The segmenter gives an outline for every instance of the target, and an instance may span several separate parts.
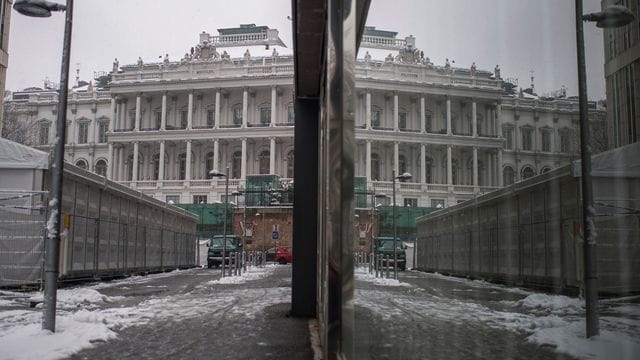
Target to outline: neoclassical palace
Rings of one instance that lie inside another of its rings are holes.
[[[179,61],[146,62],[120,66],[116,60],[106,82],[74,89],[69,96],[66,159],[71,163],[90,170],[162,200],[180,203],[198,203],[224,200],[224,179],[208,179],[210,169],[228,170],[231,189],[243,186],[247,175],[274,174],[285,180],[293,178],[293,126],[297,120],[293,108],[293,57],[276,54],[265,57],[252,57],[248,49],[243,58],[235,59],[215,49],[213,37],[203,31],[197,45]],[[506,93],[498,67],[492,72],[471,68],[454,68],[448,62],[441,66],[435,65],[413,46],[415,38],[395,39],[395,33],[369,29],[363,45],[392,41],[400,46],[398,54],[375,60],[362,48],[363,57],[357,60],[356,139],[356,176],[366,177],[368,189],[391,194],[392,173],[412,173],[412,179],[399,185],[397,202],[409,206],[447,206],[566,164],[577,157],[578,102],[563,97],[542,98],[521,92],[517,96]],[[33,88],[14,93],[5,106],[9,115],[34,125],[34,145],[45,149],[54,142],[57,96],[56,91]],[[605,122],[605,111],[594,108],[590,111],[591,122]]]

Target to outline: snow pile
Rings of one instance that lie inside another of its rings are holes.
[[[57,293],[57,309],[91,308],[94,308],[103,303],[109,303],[120,299],[120,297],[111,297],[104,295],[93,289],[89,288],[73,288],[69,289],[60,289]],[[33,302],[43,302],[43,294],[39,294],[31,297],[29,300]],[[37,305],[42,307],[42,304]]]
[[[264,267],[254,267],[252,266],[247,268],[247,271],[242,272],[242,275],[238,276],[227,276],[223,277],[218,280],[211,281],[206,284],[212,285],[225,284],[243,284],[249,281],[260,279],[264,278],[272,274],[275,269],[276,265],[271,264]]]
[[[584,303],[581,299],[558,295],[552,295],[539,293],[535,293],[515,302],[517,306],[538,310],[554,314],[576,314],[582,311]]]
[[[365,281],[370,282],[376,285],[385,286],[398,286],[411,287],[411,285],[407,283],[403,283],[398,280],[391,278],[382,278],[380,277],[376,278],[374,274],[370,274],[367,272],[356,272],[355,275],[356,280]]]

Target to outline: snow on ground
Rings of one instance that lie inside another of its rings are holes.
[[[223,284],[242,284],[248,281],[256,280],[261,279],[267,277],[272,274],[278,265],[274,264],[269,264],[262,267],[249,267],[246,272],[243,271],[241,276],[228,276],[212,281],[206,283],[210,285]]]
[[[585,339],[584,302],[580,299],[557,295],[535,293],[519,289],[513,289],[498,285],[435,274],[424,274],[424,277],[432,277],[461,284],[478,292],[498,290],[526,295],[523,299],[512,301],[487,301],[481,304],[471,299],[460,299],[446,296],[441,292],[435,290],[436,296],[416,286],[406,292],[394,292],[392,297],[385,289],[368,290],[355,288],[355,304],[369,309],[377,313],[386,320],[405,318],[409,321],[425,321],[436,319],[459,324],[471,323],[528,334],[527,340],[539,344],[553,345],[559,352],[566,353],[581,359],[637,359],[640,352],[640,304],[617,304],[613,302],[603,302],[607,313],[617,316],[601,316],[600,321],[601,334],[591,339]],[[356,280],[372,282],[382,286],[407,286],[408,284],[391,282],[373,277],[364,270],[356,270]]]
[[[371,274],[368,272],[368,268],[355,268],[355,276],[356,280],[365,281],[373,283],[376,285],[387,286],[400,286],[411,287],[411,285],[407,283],[403,283],[397,280],[390,278],[376,277],[375,274]],[[392,276],[392,272],[390,272],[391,277]]]
[[[56,332],[52,333],[41,329],[42,312],[38,309],[25,309],[26,305],[23,301],[20,309],[0,310],[0,359],[57,359],[67,357],[96,343],[107,341],[116,337],[118,329],[147,324],[161,320],[180,321],[186,319],[204,316],[235,316],[255,319],[267,306],[290,301],[290,288],[262,288],[242,289],[216,288],[221,283],[209,282],[214,287],[198,288],[192,292],[168,296],[150,297],[137,304],[130,306],[118,305],[118,301],[125,297],[110,297],[99,293],[96,289],[124,285],[139,286],[152,279],[137,277],[127,279],[58,291],[58,307],[56,321]],[[274,270],[270,267],[264,268],[250,268],[236,283],[241,283],[268,276]],[[153,278],[174,276],[185,271],[154,275]],[[7,300],[8,305],[18,303]],[[30,300],[38,300],[37,296]],[[199,274],[191,271],[194,276]]]

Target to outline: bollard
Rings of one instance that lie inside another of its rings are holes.
[[[390,274],[389,259],[389,255],[386,255],[386,277],[389,278],[390,278]]]
[[[240,254],[238,251],[236,254],[236,267],[235,274],[239,276],[240,275],[241,275],[242,268],[240,260]]]
[[[375,265],[374,263],[375,273],[375,277],[378,278],[379,276],[380,266],[379,261],[380,257],[379,255],[374,257]]]

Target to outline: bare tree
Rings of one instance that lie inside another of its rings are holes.
[[[31,120],[29,116],[25,117],[21,117],[19,112],[14,104],[6,104],[4,108],[4,119],[1,137],[15,142],[29,146],[33,146],[37,144],[37,126],[35,122]]]

